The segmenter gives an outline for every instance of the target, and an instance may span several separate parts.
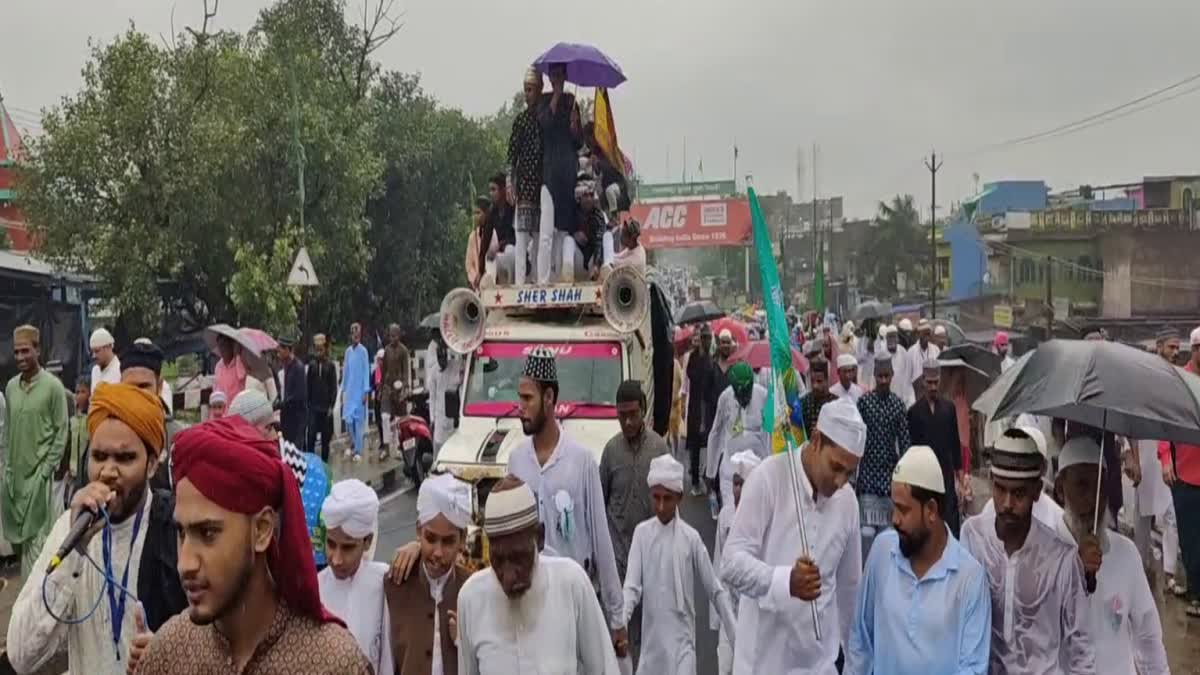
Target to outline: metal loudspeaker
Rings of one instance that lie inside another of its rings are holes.
[[[645,322],[649,309],[649,288],[645,279],[634,267],[622,266],[614,269],[605,279],[602,290],[604,315],[609,324],[618,332],[631,332],[637,330]]]
[[[484,338],[486,311],[480,297],[468,288],[457,288],[448,293],[441,304],[440,313],[440,331],[448,348],[460,354],[468,354],[473,352],[481,345]]]

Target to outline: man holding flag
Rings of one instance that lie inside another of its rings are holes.
[[[791,354],[780,286],[764,218],[753,188],[748,189],[756,247],[765,296],[774,376],[763,415],[763,427],[772,431],[774,448],[781,451],[761,463],[766,471],[755,471],[747,482],[723,554],[720,577],[734,592],[747,597],[738,618],[734,675],[796,672],[799,667],[818,675],[836,674],[840,643],[845,641],[862,573],[858,504],[847,484],[863,453],[867,429],[854,403],[844,399],[822,407],[812,439],[797,450],[804,438],[790,427],[784,393],[791,374]]]

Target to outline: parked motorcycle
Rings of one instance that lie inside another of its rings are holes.
[[[423,388],[417,388],[407,397],[411,413],[394,421],[398,439],[397,448],[393,449],[393,457],[401,461],[404,473],[415,486],[419,487],[431,469],[434,455],[433,441],[429,421],[428,394]]]

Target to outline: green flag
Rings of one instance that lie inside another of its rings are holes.
[[[768,388],[768,401],[763,413],[763,429],[775,433],[777,422],[786,423],[787,417],[782,381],[785,373],[792,367],[792,357],[784,308],[784,300],[766,223],[754,189],[748,187],[748,197],[752,218],[753,239],[761,280],[767,317],[767,329],[770,345],[773,386]]]

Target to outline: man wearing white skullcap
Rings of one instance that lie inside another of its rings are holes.
[[[655,515],[639,524],[635,530],[624,587],[624,609],[626,619],[630,618],[638,604],[642,604],[642,646],[637,672],[670,675],[696,675],[696,665],[694,588],[697,576],[728,630],[732,630],[734,622],[729,596],[715,576],[704,544],[698,532],[678,517],[677,508],[683,495],[684,481],[684,466],[668,454],[652,459],[648,478]]]
[[[723,504],[718,517],[712,556],[713,568],[719,577],[721,568],[725,544],[734,521],[737,506],[740,502],[743,488],[752,471],[762,462],[762,458],[753,450],[744,450],[735,454],[729,459],[732,470],[732,503]],[[732,672],[733,664],[732,640],[737,626],[730,626],[727,630],[722,623],[716,606],[710,606],[709,617],[710,629],[718,631],[718,674],[728,675]],[[736,619],[740,597],[734,590],[728,589],[730,596],[731,605]]]
[[[94,396],[96,387],[102,382],[112,384],[119,384],[121,380],[120,358],[116,356],[114,349],[114,339],[111,333],[106,329],[102,327],[95,330],[90,337],[89,346],[94,362],[91,372],[91,392]]]
[[[537,346],[531,350],[517,388],[522,428],[526,436],[509,455],[508,473],[524,482],[536,497],[539,520],[545,527],[545,544],[556,552],[575,561],[598,581],[603,605],[613,633],[613,643],[627,643],[628,636],[621,616],[623,612],[622,588],[609,526],[598,464],[592,452],[572,438],[558,423],[556,412],[559,392],[555,352],[547,346]]]
[[[921,364],[914,364],[907,351],[899,342],[899,331],[895,325],[889,325],[886,329],[883,349],[876,354],[889,357],[892,363],[893,375],[891,382],[891,391],[900,398],[906,409],[915,403],[916,397],[913,381],[921,371]]]
[[[1031,443],[1043,458],[1043,466],[1049,465],[1048,456],[1047,442],[1043,433],[1036,426],[1022,425],[1009,429],[1007,434],[1000,434],[1008,438],[1000,443],[1006,447],[1014,442]],[[1055,529],[1063,513],[1062,507],[1049,495],[1043,495],[1033,503],[1032,512],[1034,518],[1051,529]],[[979,515],[995,517],[995,504],[993,499],[989,498]]]
[[[972,558],[950,532],[942,516],[946,487],[938,458],[929,446],[909,447],[896,466],[891,485],[892,528],[877,536],[866,562],[846,652],[845,675],[870,675],[878,672],[985,675],[988,666],[992,614],[988,579],[982,566]]]
[[[559,672],[617,675],[620,671],[605,621],[593,585],[580,565],[571,559],[545,556],[538,553],[538,504],[529,486],[513,480],[514,487],[491,491],[486,502],[483,527],[488,539],[491,566],[472,575],[462,586],[457,603],[458,646],[458,673],[465,675],[508,675],[543,672],[549,663]]]
[[[856,382],[858,374],[858,360],[853,354],[847,353],[838,354],[836,362],[838,381],[830,389],[830,393],[839,398],[848,398],[856,403],[864,393],[862,388]]]
[[[371,556],[378,530],[379,501],[374,489],[356,478],[334,484],[320,511],[326,527],[325,549],[328,566],[317,575],[322,604],[330,611],[343,620],[376,673],[392,673],[393,667],[388,613],[384,598],[384,583],[388,568],[386,564],[372,561]]]
[[[1083,570],[1075,546],[1064,542],[1054,530],[1033,517],[1033,505],[1042,497],[1042,475],[1045,459],[1033,439],[1021,430],[1009,430],[996,442],[992,451],[991,482],[995,513],[968,518],[962,529],[961,543],[986,570],[991,591],[992,617],[991,643],[988,672],[1003,675],[1034,673],[1097,673],[1094,648],[1086,629],[1086,595]]]
[[[907,352],[912,369],[911,373],[914,379],[921,372],[926,364],[937,359],[940,354],[940,348],[931,341],[932,325],[927,319],[922,318],[918,323],[917,332],[917,340],[908,348]]]
[[[1085,600],[1084,624],[1096,653],[1096,672],[1105,675],[1122,675],[1135,672],[1145,675],[1166,675],[1170,671],[1164,646],[1160,617],[1136,546],[1129,538],[1102,525],[1095,529],[1096,494],[1100,486],[1101,450],[1096,441],[1087,436],[1078,436],[1065,442],[1058,458],[1059,470],[1056,476],[1056,492],[1067,506],[1055,527],[1058,535],[1071,545],[1077,545],[1079,557],[1094,589]],[[1114,615],[1125,620],[1114,621]]]
[[[901,346],[906,352],[915,341],[913,338],[913,325],[911,320],[907,318],[903,318],[898,323],[898,339]]]
[[[933,328],[933,343],[941,350],[946,348],[948,340],[947,331],[945,325],[939,324]]]
[[[419,568],[415,574],[394,574],[383,584],[391,630],[387,638],[397,674],[452,674],[458,672],[458,655],[454,640],[457,627],[456,609],[460,590],[471,572],[457,563],[472,516],[472,486],[446,473],[427,478],[421,485],[417,499],[417,534],[415,566]]]
[[[844,643],[851,620],[862,567],[858,506],[848,482],[863,453],[867,429],[854,403],[841,398],[822,407],[812,438],[797,452],[775,454],[764,460],[746,483],[722,557],[721,580],[740,596],[734,675],[796,672],[796,664],[805,664],[810,675],[834,675],[840,646]],[[802,548],[794,489],[798,490],[808,542],[808,557]],[[815,639],[811,615],[811,602],[815,602],[822,628],[820,640]],[[800,486],[794,488],[787,462],[793,462]]]

